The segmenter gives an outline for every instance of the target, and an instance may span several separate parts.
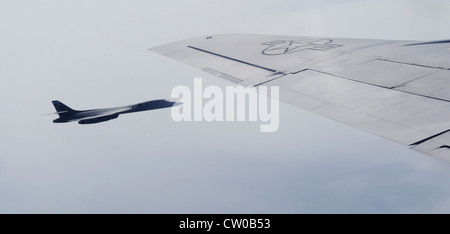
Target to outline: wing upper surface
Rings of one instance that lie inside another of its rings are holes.
[[[450,49],[450,44],[445,41],[424,43],[408,41],[370,40],[350,39],[233,34],[228,34],[190,39],[150,49],[153,51],[180,61],[243,86],[274,85],[280,86],[280,99],[286,102],[405,145],[411,146],[415,150],[450,162]]]

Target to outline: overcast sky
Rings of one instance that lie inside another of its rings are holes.
[[[203,77],[204,86],[214,84],[222,87],[231,83],[146,50],[152,47],[187,38],[220,33],[247,33],[381,39],[436,40],[449,38],[450,6],[449,1],[427,0],[329,1],[267,0],[235,1],[215,0],[114,1],[52,0],[40,1],[2,0],[0,4],[0,87],[2,112],[0,119],[0,213],[423,213],[450,213],[450,165],[397,144],[280,102],[280,129],[273,133],[259,133],[259,122],[173,122],[169,109],[124,115],[113,121],[86,126],[75,123],[57,124],[51,122],[57,116],[41,116],[54,111],[51,101],[57,99],[76,109],[120,106],[154,99],[169,98],[173,87],[179,85],[193,86],[193,77]]]

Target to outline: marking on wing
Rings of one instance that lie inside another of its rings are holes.
[[[326,51],[334,49],[343,46],[338,44],[332,44],[333,40],[331,39],[322,39],[318,40],[275,40],[263,43],[261,44],[263,45],[269,46],[261,52],[264,55],[280,55],[294,53],[306,50]]]

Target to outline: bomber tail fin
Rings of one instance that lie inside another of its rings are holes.
[[[59,101],[56,100],[52,101],[52,102],[57,112],[56,112],[60,117],[64,117],[66,114],[75,112],[76,111],[72,109],[66,105]]]

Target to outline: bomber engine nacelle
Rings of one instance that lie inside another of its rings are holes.
[[[119,114],[112,114],[114,115],[103,116],[94,118],[86,119],[78,121],[79,124],[94,124],[96,123],[108,121],[113,119],[118,118]]]

